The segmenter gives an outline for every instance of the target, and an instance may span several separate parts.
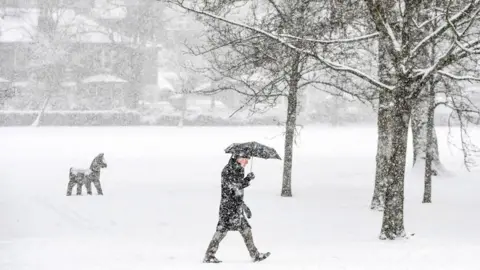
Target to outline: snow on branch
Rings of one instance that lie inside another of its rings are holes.
[[[401,54],[402,46],[399,41],[395,35],[395,33],[387,19],[382,16],[388,14],[387,10],[384,9],[381,4],[373,0],[369,0],[365,2],[367,2],[367,6],[371,14],[373,20],[377,28],[386,36],[387,36],[390,44],[388,51],[392,55],[394,59],[401,59]]]
[[[446,31],[450,26],[450,24],[453,24],[474,12],[474,8],[480,4],[480,0],[474,0],[468,5],[453,16],[449,19],[449,22],[443,24],[434,31],[429,35],[427,36],[416,45],[412,50],[410,54],[412,56],[416,55],[423,47],[430,43],[433,39],[437,37]]]
[[[280,7],[276,4],[274,0],[268,0],[268,1],[274,8],[277,12],[278,16],[279,15],[283,22],[288,23],[290,22],[285,18],[285,17],[284,13],[281,11]]]
[[[283,45],[293,50],[298,52],[309,56],[317,60],[333,70],[346,72],[354,75],[362,79],[367,81],[373,85],[377,87],[389,90],[393,90],[395,86],[388,85],[381,82],[375,79],[371,76],[357,69],[338,63],[333,62],[326,59],[313,52],[297,47],[290,43],[285,41],[285,38],[275,35],[261,29],[242,23],[227,19],[221,16],[205,11],[197,10],[197,9],[186,6],[183,1],[174,1],[173,3],[181,8],[185,9],[187,12],[191,12],[199,15],[204,16],[235,26],[255,32],[263,35],[278,42]]]
[[[417,70],[416,76],[422,76],[422,80],[424,80],[434,73],[438,73],[444,76],[449,77],[452,79],[461,80],[471,80],[478,81],[478,78],[465,76],[456,76],[448,73],[441,70],[451,63],[459,60],[466,57],[470,54],[480,54],[480,49],[476,48],[477,45],[480,44],[480,40],[475,41],[470,43],[466,43],[465,45],[461,46],[459,37],[456,36],[453,41],[448,50],[430,67],[425,69]],[[457,46],[461,48],[461,52],[454,52]],[[465,34],[465,30],[461,35],[460,38]]]
[[[466,168],[469,171],[475,164],[474,156],[480,153],[480,149],[473,143],[469,135],[468,128],[468,124],[470,123],[478,125],[480,110],[461,89],[460,85],[447,80],[442,80],[445,89],[449,89],[447,95],[449,102],[444,102],[441,104],[453,110],[448,120],[449,132],[449,140],[452,145],[456,145],[451,140],[451,128],[453,120],[457,120],[460,125],[460,140],[461,146],[457,147],[462,151]]]
[[[386,31],[387,29],[388,36],[389,36],[395,50],[395,51],[399,53],[401,50],[401,46],[397,39],[396,38],[394,33],[389,23],[382,20],[383,25],[384,24]]]
[[[470,44],[462,45],[458,39],[459,38],[455,38],[455,42],[459,48],[466,52],[470,54],[478,54],[480,53],[480,49],[478,48],[472,49],[468,48],[472,46]]]
[[[378,32],[370,34],[368,34],[363,36],[350,38],[344,39],[328,40],[324,40],[307,38],[303,38],[290,35],[286,34],[281,34],[278,36],[297,40],[299,40],[306,41],[323,44],[330,44],[345,43],[349,43],[361,41],[365,40],[379,36]]]
[[[448,14],[449,14],[450,4],[452,3],[449,3],[447,9],[446,19],[449,26],[454,34],[455,34],[454,39],[457,46],[464,51],[468,53],[473,54],[479,53],[479,51],[473,50],[469,48],[473,45],[471,44],[462,45],[461,41],[465,36],[465,35],[472,26],[475,21],[476,15],[477,17],[480,12],[480,7],[475,11],[471,17],[467,20],[468,24],[465,28],[462,33],[459,33],[456,28],[454,24],[451,20]]]
[[[455,48],[455,44],[453,41],[452,43],[447,51],[431,66],[427,68],[423,69],[420,69],[416,70],[416,77],[421,76],[422,76],[421,80],[424,81],[428,78],[434,73],[436,72],[443,67],[448,60]]]
[[[475,41],[470,43],[466,43],[460,51],[457,50],[455,53],[447,53],[436,63],[438,63],[437,68],[436,70],[440,70],[444,68],[453,62],[458,61],[472,54],[479,54],[480,52],[480,48],[476,48],[480,44],[480,40]],[[453,45],[457,45],[458,47],[457,40],[454,40],[451,48],[453,48]],[[467,49],[469,51],[463,50],[463,49]]]
[[[422,29],[423,28],[427,25],[441,17],[443,15],[439,15],[437,16],[436,16],[425,21],[420,24],[418,24],[418,22],[414,19],[412,19],[415,25],[418,29]]]
[[[466,76],[459,76],[451,74],[447,72],[442,71],[438,71],[438,73],[449,78],[456,80],[460,80],[475,81],[479,81],[480,83],[480,77]]]

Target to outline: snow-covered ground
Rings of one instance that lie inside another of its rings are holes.
[[[379,241],[381,213],[369,211],[369,204],[373,189],[376,136],[376,127],[352,127],[336,128],[320,126],[303,129],[295,149],[293,198],[280,198],[282,161],[253,159],[253,170],[257,177],[247,190],[245,199],[254,214],[251,220],[255,242],[260,251],[272,251],[271,257],[260,263],[252,263],[240,235],[231,232],[222,243],[217,256],[225,262],[220,265],[209,265],[201,263],[206,248],[214,232],[218,215],[220,172],[229,156],[222,152],[230,143],[254,140],[273,146],[283,155],[282,131],[279,127],[229,128],[97,127],[0,128],[0,270],[143,269],[359,269],[478,269],[478,255],[480,251],[480,182],[478,169],[468,174],[462,167],[461,153],[446,144],[447,129],[439,129],[440,155],[453,176],[436,178],[433,185],[433,205],[421,204],[423,188],[422,178],[412,172],[408,174],[406,190],[406,230],[417,234],[411,240]],[[105,196],[65,196],[69,166],[87,167],[98,152],[104,152],[108,167],[101,176]]]

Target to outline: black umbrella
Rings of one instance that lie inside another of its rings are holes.
[[[248,142],[244,143],[234,143],[225,149],[225,153],[237,154],[242,153],[252,157],[257,157],[265,159],[281,159],[281,158],[275,149],[259,143],[257,142]]]

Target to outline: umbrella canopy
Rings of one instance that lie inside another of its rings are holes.
[[[248,142],[244,143],[234,143],[225,149],[225,153],[229,153],[234,154],[243,153],[247,155],[252,157],[256,157],[266,159],[281,159],[281,158],[275,149],[259,143],[257,142]]]

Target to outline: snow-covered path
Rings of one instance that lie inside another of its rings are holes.
[[[0,270],[113,269],[421,269],[478,269],[477,257],[480,251],[480,195],[479,170],[468,173],[461,169],[461,154],[446,147],[446,130],[440,130],[441,157],[455,176],[438,178],[434,183],[433,205],[421,205],[423,186],[422,179],[410,172],[406,188],[406,230],[417,233],[411,240],[391,241],[378,241],[382,215],[368,209],[373,185],[376,130],[372,127],[339,128],[309,127],[303,130],[295,152],[293,198],[280,198],[282,163],[278,161],[254,159],[253,170],[258,177],[246,193],[246,201],[253,213],[252,224],[256,245],[262,251],[272,251],[272,257],[258,264],[251,263],[239,233],[230,233],[221,245],[217,256],[225,262],[220,265],[201,264],[202,257],[215,228],[218,214],[220,171],[228,158],[222,150],[232,142],[256,140],[273,146],[283,155],[282,130],[274,127],[256,128],[162,128],[157,127],[115,128],[93,128],[31,127],[27,128],[0,128],[0,158],[1,162],[0,179]],[[104,152],[108,167],[101,175],[105,196],[65,196],[69,166],[87,167],[98,152]]]

